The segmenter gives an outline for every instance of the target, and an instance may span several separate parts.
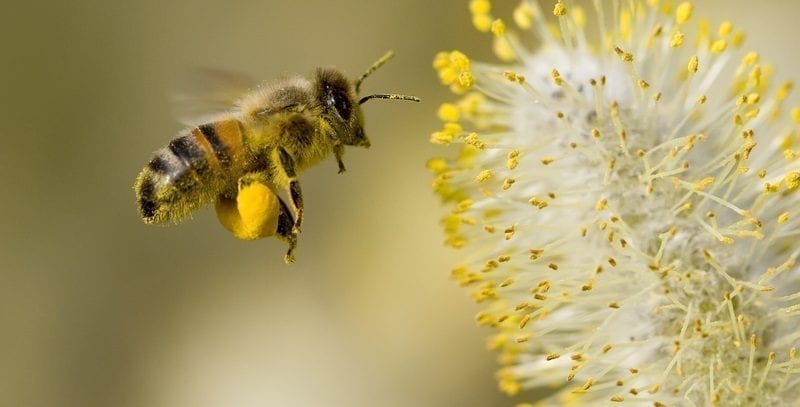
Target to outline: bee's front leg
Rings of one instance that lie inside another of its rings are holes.
[[[345,164],[344,166],[343,159],[344,149],[344,145],[340,143],[338,143],[334,145],[334,149],[333,149],[335,157],[337,161],[339,169],[340,174],[346,171]]]
[[[281,147],[278,152],[280,159],[280,163],[288,179],[288,185],[290,198],[296,212],[296,216],[293,229],[293,233],[298,234],[300,233],[300,228],[302,224],[304,208],[301,187],[296,175],[294,160],[288,152]]]

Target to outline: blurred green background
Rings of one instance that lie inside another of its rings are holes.
[[[476,307],[448,276],[457,254],[442,247],[438,218],[444,212],[431,192],[425,160],[444,151],[427,143],[429,133],[439,127],[434,111],[449,95],[437,80],[430,61],[437,50],[458,48],[479,59],[492,60],[489,38],[472,30],[466,1],[224,1],[118,2],[80,0],[68,2],[6,2],[0,27],[0,170],[4,176],[0,252],[0,406],[481,406],[514,404],[495,390],[493,355],[483,349],[485,332],[472,322]],[[134,178],[154,150],[166,144],[182,126],[175,120],[169,96],[196,67],[229,68],[267,79],[290,73],[310,73],[316,66],[333,65],[355,76],[390,48],[399,56],[365,83],[364,92],[394,91],[421,96],[423,104],[376,102],[364,105],[371,150],[350,149],[345,156],[349,172],[338,176],[332,159],[302,175],[307,215],[295,265],[283,265],[284,244],[274,240],[239,242],[218,225],[211,209],[178,227],[147,227],[138,219],[132,187]],[[701,0],[696,12],[718,21],[727,17],[748,31],[748,45],[778,64],[778,77],[792,77],[800,67],[797,46],[790,34],[800,3],[787,0],[756,7],[750,1]],[[496,16],[507,18],[515,2],[496,2]]]

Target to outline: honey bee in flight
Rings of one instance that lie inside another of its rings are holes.
[[[345,146],[370,147],[370,142],[365,133],[361,104],[374,98],[420,102],[417,97],[394,94],[372,94],[358,99],[359,88],[365,78],[394,56],[389,51],[356,80],[349,80],[340,71],[330,68],[318,69],[313,78],[296,77],[266,83],[243,97],[232,110],[210,122],[184,130],[165,147],[157,151],[138,176],[134,185],[140,213],[144,222],[150,224],[178,223],[203,206],[214,203],[220,222],[238,238],[248,240],[274,236],[290,244],[284,260],[288,263],[294,261],[294,253],[303,219],[303,200],[298,174],[334,153],[340,173],[344,172],[343,154]]]

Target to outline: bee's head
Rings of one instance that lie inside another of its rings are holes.
[[[420,101],[417,97],[392,94],[373,94],[357,99],[360,86],[364,79],[394,56],[393,52],[390,51],[375,63],[355,81],[349,81],[340,71],[333,69],[320,69],[317,74],[318,96],[323,107],[325,116],[340,138],[343,144],[353,146],[370,147],[370,142],[364,131],[364,122],[363,115],[360,105],[373,98]]]
[[[318,92],[318,97],[323,109],[323,113],[328,123],[334,127],[334,131],[339,137],[343,144],[354,146],[369,147],[370,143],[363,130],[363,116],[360,105],[357,101],[354,85],[340,71],[333,69],[320,69],[317,74]]]

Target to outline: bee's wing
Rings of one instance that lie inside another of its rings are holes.
[[[173,93],[172,98],[175,115],[182,124],[191,125],[210,121],[224,112],[229,111],[235,107],[236,103],[241,97],[257,87],[259,83],[251,77],[243,73],[213,68],[201,68],[191,73],[180,89]]]

